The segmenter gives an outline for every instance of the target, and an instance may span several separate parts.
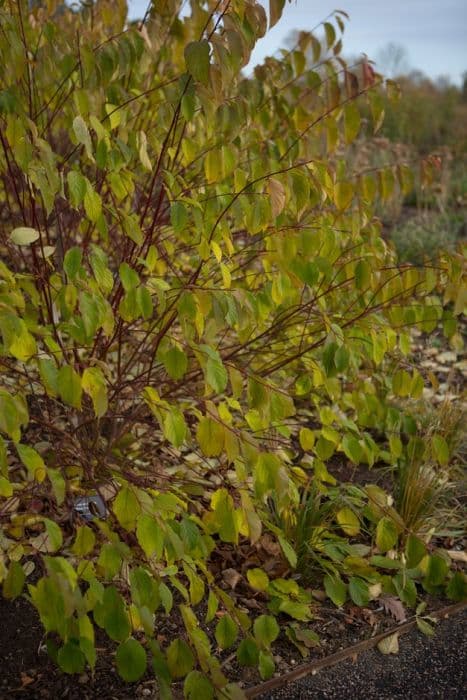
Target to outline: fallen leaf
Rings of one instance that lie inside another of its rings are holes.
[[[368,590],[370,595],[370,599],[373,600],[377,598],[381,595],[382,589],[382,584],[378,582],[368,587]]]
[[[236,570],[232,568],[228,568],[222,572],[222,576],[225,582],[230,586],[232,590],[234,590],[242,578],[241,574]]]
[[[379,599],[386,613],[388,613],[398,622],[402,623],[407,619],[406,614],[405,608],[400,600],[392,596],[385,596]]]
[[[32,683],[34,683],[35,679],[23,672],[21,672],[21,683],[22,687],[24,687]]]
[[[364,609],[363,611],[363,615],[368,624],[372,627],[375,627],[378,621],[377,617],[371,609]]]
[[[463,551],[453,550],[448,550],[447,552],[450,558],[454,561],[465,563],[467,563],[467,552]]]
[[[377,645],[378,650],[384,655],[393,654],[397,654],[399,651],[398,634],[397,632],[381,640]]]

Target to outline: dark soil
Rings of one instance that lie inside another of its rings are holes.
[[[98,698],[103,700],[124,699],[139,697],[158,697],[155,693],[156,683],[153,677],[131,686],[121,680],[113,667],[113,651],[107,642],[105,647],[99,648],[98,657],[94,679],[87,673],[77,676],[66,676],[56,667],[49,657],[44,645],[44,631],[35,611],[25,599],[20,599],[10,602],[0,598],[0,666],[1,670],[0,683],[0,700],[6,700],[11,698],[56,700],[60,698],[71,700],[91,700]]]

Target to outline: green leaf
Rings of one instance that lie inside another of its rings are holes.
[[[357,535],[360,531],[360,522],[358,518],[352,509],[348,507],[344,507],[338,511],[336,515],[336,519],[341,528],[345,534],[352,537]]]
[[[85,556],[91,552],[94,548],[95,544],[95,537],[94,533],[90,527],[85,525],[81,526],[77,529],[75,540],[73,545],[72,550],[74,554],[80,557]]]
[[[70,640],[62,647],[58,650],[57,661],[62,671],[69,674],[81,673],[84,671],[86,660],[84,655],[78,645],[74,640]]]
[[[7,599],[11,600],[16,598],[22,594],[25,581],[25,574],[23,568],[20,563],[16,561],[11,561],[8,572],[3,582],[3,596]]]
[[[281,535],[278,535],[278,539],[282,550],[286,558],[290,565],[294,568],[297,566],[297,555],[295,551],[288,541]]]
[[[115,499],[112,508],[120,524],[125,530],[132,531],[135,529],[138,516],[141,511],[141,506],[133,490],[127,486],[123,486],[120,490]]]
[[[173,346],[166,352],[161,355],[161,360],[167,372],[171,378],[177,380],[182,378],[187,371],[188,363],[188,359],[186,355],[182,350],[175,346]]]
[[[125,607],[124,600],[114,586],[109,586],[104,591],[102,602],[96,603],[93,613],[96,621],[99,626],[103,627],[108,635],[112,640],[120,642],[125,640],[129,636],[131,629],[130,622]]]
[[[438,586],[443,583],[448,573],[449,568],[445,560],[440,555],[433,555],[429,556],[424,581],[430,586]]]
[[[324,586],[327,595],[337,607],[341,607],[345,602],[347,598],[347,587],[338,574],[332,575],[326,574],[324,578]]]
[[[184,640],[177,638],[171,642],[167,651],[167,663],[171,676],[175,679],[182,678],[188,674],[193,668],[195,659],[192,650]]]
[[[207,382],[214,392],[221,393],[225,390],[228,380],[228,373],[224,366],[221,358],[218,352],[209,346],[201,344],[200,349],[207,357],[207,361],[205,367],[205,377]]]
[[[392,519],[384,517],[378,521],[376,532],[376,544],[380,552],[384,553],[391,549],[396,545],[398,538],[398,530]]]
[[[97,563],[99,568],[103,570],[104,578],[109,579],[113,579],[118,574],[121,569],[122,563],[122,556],[120,551],[115,544],[104,543],[101,548]]]
[[[260,646],[264,649],[268,649],[273,641],[279,636],[279,627],[275,618],[269,615],[265,615],[263,614],[257,618],[254,622],[253,628],[255,637]]]
[[[242,640],[237,650],[237,659],[240,665],[250,667],[256,666],[258,664],[259,656],[259,650],[257,645],[255,641],[251,638],[247,638]]]
[[[367,583],[363,579],[356,577],[350,577],[348,588],[350,597],[354,603],[358,606],[363,607],[369,604],[370,596]]]
[[[9,480],[2,476],[0,476],[0,497],[9,498],[13,493],[13,487]]]
[[[450,600],[459,601],[465,600],[467,597],[467,576],[462,571],[456,571],[450,580],[446,588],[446,594]]]
[[[185,228],[188,221],[188,215],[187,210],[184,204],[180,201],[176,201],[171,204],[170,215],[171,223],[177,233],[181,233]]]
[[[209,57],[210,51],[209,42],[205,40],[190,42],[185,48],[184,54],[187,69],[194,79],[200,82],[204,85],[207,85],[209,81]]]
[[[449,463],[450,455],[449,447],[445,439],[440,435],[432,435],[431,442],[434,455],[439,464],[446,467]]]
[[[58,505],[60,505],[64,502],[66,493],[66,483],[64,478],[60,470],[47,467],[47,475],[51,483],[54,496]]]
[[[116,652],[116,664],[118,672],[121,678],[127,682],[133,682],[139,680],[144,674],[147,664],[147,660],[146,653],[142,645],[134,638],[130,637],[119,645]]]
[[[170,613],[173,606],[173,596],[169,588],[162,581],[159,586],[159,595],[166,614],[168,615]]]
[[[345,139],[347,144],[351,144],[359,134],[361,120],[360,117],[360,112],[355,102],[349,102],[344,109],[344,123]]]
[[[87,185],[86,178],[80,173],[76,171],[69,171],[67,175],[67,180],[71,204],[74,208],[78,208],[83,201],[86,193]]]
[[[82,250],[77,247],[73,247],[68,250],[65,255],[63,264],[64,270],[67,276],[70,280],[74,279],[81,268],[82,260]]]
[[[238,627],[232,618],[226,613],[218,622],[215,629],[215,637],[218,644],[221,649],[226,649],[232,646],[237,639],[238,631]]]
[[[408,578],[402,571],[393,577],[393,583],[399,597],[402,602],[411,607],[415,607],[417,596],[417,590],[414,581],[410,578]]]
[[[263,680],[267,680],[273,676],[275,669],[275,664],[274,659],[271,653],[260,650],[259,655],[259,669],[260,675]]]
[[[433,637],[435,632],[433,625],[431,624],[425,619],[418,617],[416,619],[416,623],[418,628],[424,635],[429,637]]]
[[[164,418],[163,429],[165,438],[176,447],[180,447],[186,439],[187,433],[187,428],[183,413],[179,408],[170,406],[167,410]]]
[[[184,682],[184,697],[188,700],[212,700],[214,697],[214,688],[210,681],[199,671],[191,671],[187,676]]]
[[[358,440],[354,437],[350,435],[346,435],[342,442],[342,449],[346,455],[354,464],[358,464],[361,462],[363,455],[363,449]]]
[[[44,518],[44,522],[46,530],[48,542],[48,546],[46,547],[46,551],[50,552],[54,552],[58,551],[61,547],[63,543],[63,537],[62,532],[58,524],[48,518]]]
[[[59,396],[64,402],[77,409],[81,409],[81,403],[82,391],[81,378],[71,365],[64,365],[59,369],[57,379],[57,385]]]
[[[159,560],[162,556],[163,547],[164,541],[164,534],[159,524],[155,518],[147,514],[143,514],[138,517],[137,522],[136,534],[139,544],[148,558],[150,559],[155,555]]]
[[[137,288],[140,283],[140,279],[136,271],[129,266],[125,261],[119,267],[119,274],[124,290],[127,292]]]

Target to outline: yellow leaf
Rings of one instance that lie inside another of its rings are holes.
[[[360,531],[360,523],[357,517],[353,511],[349,507],[345,507],[338,511],[336,517],[337,521],[344,533],[351,537],[357,535]]]
[[[399,651],[398,637],[398,633],[395,633],[383,639],[379,642],[377,646],[379,651],[384,655],[393,654],[397,654]]]

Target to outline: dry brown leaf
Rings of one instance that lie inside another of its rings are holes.
[[[273,216],[277,218],[283,210],[285,205],[286,197],[285,189],[281,182],[275,179],[270,178],[268,182],[268,186],[271,202],[271,208]]]
[[[467,552],[463,551],[455,550],[448,550],[447,552],[450,558],[454,561],[460,562],[463,563],[467,563]]]
[[[228,568],[222,572],[222,576],[225,582],[230,586],[232,590],[234,590],[242,578],[242,575],[236,570],[232,568]]]
[[[392,596],[385,596],[379,599],[386,613],[388,613],[398,622],[402,623],[407,619],[406,614],[405,608],[400,600]]]

